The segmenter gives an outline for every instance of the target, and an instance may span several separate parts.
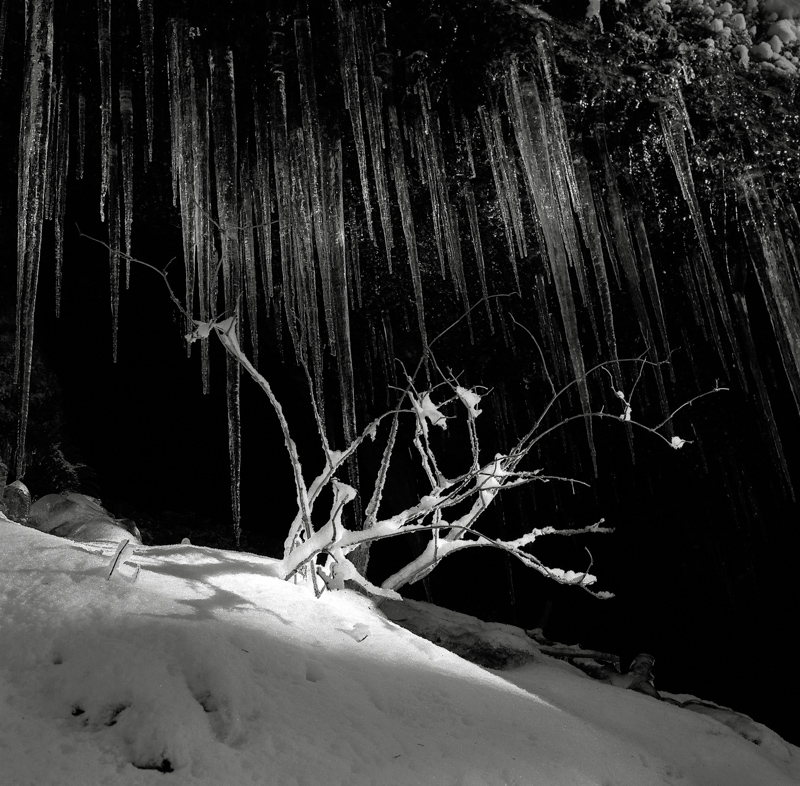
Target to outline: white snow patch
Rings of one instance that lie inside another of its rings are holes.
[[[514,671],[493,674],[391,624],[367,599],[347,591],[326,594],[316,601],[310,588],[277,579],[278,563],[268,558],[192,546],[137,548],[129,560],[141,566],[135,585],[116,575],[103,578],[115,544],[76,544],[0,519],[0,782],[5,786],[71,786],[163,784],[182,786],[273,784],[281,786],[428,786],[439,783],[470,786],[598,786],[612,783],[618,786],[790,786],[800,779],[800,750],[790,745],[756,746],[714,718],[686,711],[638,694],[594,682],[544,657]],[[166,775],[143,767],[172,768]]]

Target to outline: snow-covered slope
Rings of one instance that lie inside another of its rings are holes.
[[[75,544],[0,519],[0,782],[5,786],[59,786],[104,784],[325,785],[536,784],[540,786],[645,786],[674,783],[683,786],[778,786],[800,782],[800,750],[789,745],[755,746],[716,721],[634,693],[599,684],[546,657],[508,673],[483,670],[393,624],[362,597],[345,591],[315,599],[309,588],[277,580],[272,559],[190,546],[140,548],[106,580],[115,545]]]

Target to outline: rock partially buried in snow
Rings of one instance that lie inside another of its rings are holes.
[[[28,518],[28,525],[43,532],[81,542],[101,540],[108,541],[134,540],[141,544],[141,535],[135,523],[129,519],[116,519],[94,499],[83,494],[67,493],[63,494],[50,494],[40,498],[31,506]]]
[[[9,519],[21,524],[27,524],[29,513],[31,506],[31,495],[25,484],[18,480],[0,489],[0,507]]]
[[[392,621],[412,632],[480,666],[495,669],[506,669],[516,667],[535,660],[540,651],[536,643],[529,638],[522,629],[506,624],[485,622],[473,617],[430,604],[406,599],[402,601],[386,600],[380,604],[380,609]]]

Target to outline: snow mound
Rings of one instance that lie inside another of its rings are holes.
[[[715,720],[589,680],[544,657],[501,676],[478,667],[391,623],[364,598],[348,592],[331,593],[316,601],[310,588],[277,580],[273,559],[189,546],[139,548],[107,579],[115,544],[76,544],[0,519],[0,782],[5,786],[92,786],[96,784],[164,784],[410,786],[414,784],[630,786],[720,786],[789,785],[800,776],[798,749],[787,745],[784,759],[752,744]]]

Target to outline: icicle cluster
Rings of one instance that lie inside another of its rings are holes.
[[[134,252],[135,175],[157,155],[158,122],[168,122],[173,204],[179,209],[185,269],[185,327],[235,315],[256,365],[265,329],[286,336],[311,375],[317,404],[322,411],[325,366],[334,363],[341,407],[326,416],[349,442],[356,432],[357,401],[371,397],[367,374],[359,387],[355,367],[366,356],[393,376],[394,332],[406,323],[418,352],[428,345],[430,326],[466,313],[474,331],[474,304],[483,297],[491,341],[514,342],[509,307],[489,297],[514,291],[547,359],[545,375],[562,385],[576,379],[579,406],[586,416],[597,407],[585,374],[599,360],[610,360],[615,391],[624,387],[619,348],[666,358],[682,329],[709,335],[720,367],[756,389],[786,485],[789,477],[768,395],[753,346],[746,300],[733,288],[711,240],[693,169],[691,120],[677,78],[665,80],[654,111],[662,161],[668,161],[693,233],[692,249],[673,271],[655,261],[659,239],[649,211],[655,189],[631,175],[631,150],[620,150],[619,136],[605,119],[577,129],[564,106],[557,53],[544,17],[526,19],[527,42],[487,59],[482,80],[465,93],[441,81],[449,44],[442,16],[432,14],[417,49],[393,40],[393,28],[408,20],[385,4],[335,0],[327,16],[310,15],[305,3],[285,3],[261,12],[260,51],[247,50],[184,17],[158,18],[152,0],[97,3],[97,73],[90,81],[70,61],[71,49],[54,50],[53,0],[28,0],[19,152],[18,295],[19,363],[24,401],[29,384],[34,312],[43,220],[54,219],[59,292],[68,173],[98,179],[101,215],[108,228],[115,358],[121,258]],[[724,185],[753,229],[748,248],[795,401],[800,409],[800,303],[797,269],[797,215],[771,195],[763,174],[742,165]],[[238,365],[228,359],[227,386],[234,509],[238,511],[240,433]],[[99,105],[100,172],[86,170],[87,107]],[[672,325],[664,289],[676,283],[688,297],[693,325]],[[670,380],[654,366],[655,396],[668,413]],[[398,313],[389,314],[379,298],[393,286],[406,292]],[[208,346],[201,341],[203,390],[209,387]],[[364,337],[352,335],[356,312],[363,312]],[[168,113],[160,116],[156,102],[161,90],[168,95]],[[6,3],[0,16],[0,46],[6,35]],[[587,437],[594,457],[593,434],[587,416]],[[24,407],[19,444],[24,445]]]

